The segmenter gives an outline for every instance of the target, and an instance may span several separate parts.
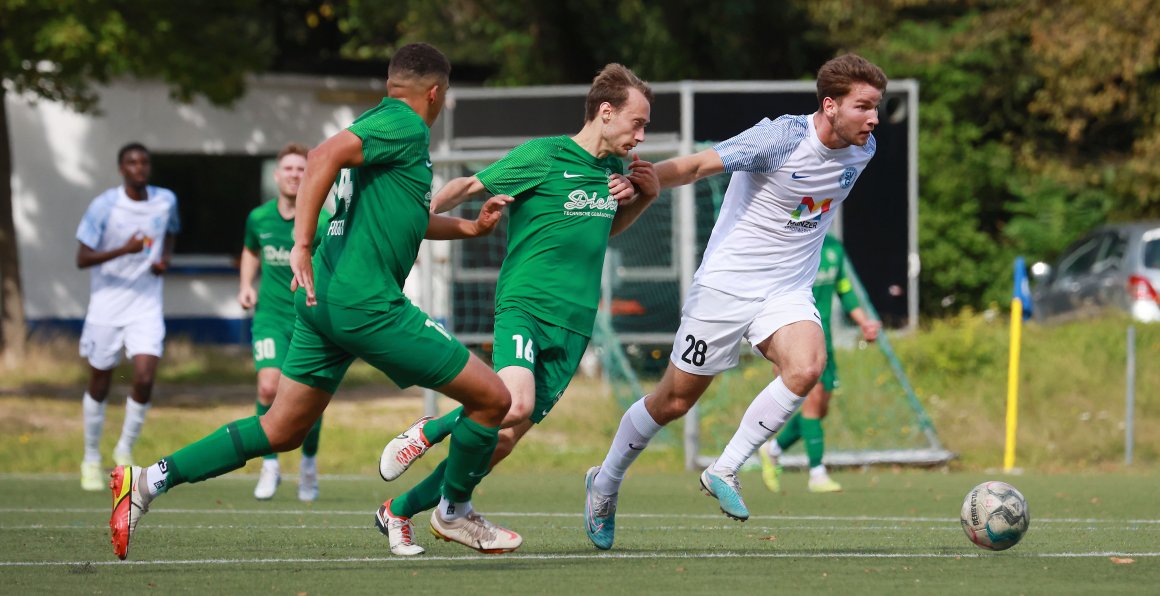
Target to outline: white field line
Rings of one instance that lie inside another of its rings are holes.
[[[754,531],[853,532],[912,532],[916,530],[953,532],[957,533],[962,531],[959,525],[945,523],[927,526],[866,525],[752,525],[738,526],[735,521],[718,524],[690,525],[633,525],[633,531],[694,531],[732,529]],[[299,524],[279,525],[257,524],[151,524],[147,527],[151,530],[310,530],[319,531],[342,530],[376,530],[371,523],[361,525],[317,525]],[[105,530],[107,523],[104,519],[92,523],[0,525],[0,531],[17,531],[42,530],[63,531],[68,530],[91,531],[95,529]],[[1080,527],[1055,525],[1055,527],[1042,528],[1036,531],[1096,531],[1121,530],[1125,531],[1160,530],[1160,526]],[[540,526],[540,528],[550,530],[575,530],[578,524]]]
[[[1006,553],[999,555],[984,553],[870,553],[847,551],[827,553],[746,553],[724,552],[646,553],[623,553],[491,555],[396,557],[289,558],[221,559],[207,559],[128,561],[0,561],[0,567],[106,566],[253,565],[284,564],[374,563],[394,563],[410,565],[432,562],[465,561],[500,561],[525,560],[569,561],[659,559],[982,559],[995,556],[1029,559],[1067,559],[1116,557],[1127,558],[1149,558],[1160,557],[1160,552],[1126,552],[1104,551],[1047,553]]]
[[[259,515],[338,516],[370,516],[374,514],[374,510],[336,510],[290,509],[279,510],[265,509],[224,509],[154,508],[149,511],[162,514]],[[940,524],[958,524],[959,520],[952,518],[888,516],[833,516],[811,515],[754,515],[748,519],[756,521],[774,521],[805,522],[809,521],[858,522],[933,523]],[[1154,524],[1160,525],[1160,519],[1046,518],[1032,517],[1032,524],[1133,524],[1137,525]],[[110,508],[76,508],[2,507],[0,514],[13,513],[25,514],[42,512],[50,514],[63,513],[93,514],[110,512]],[[722,519],[722,514],[638,513],[618,512],[617,519]],[[488,517],[534,518],[539,517],[581,519],[582,513],[546,512],[487,512]]]

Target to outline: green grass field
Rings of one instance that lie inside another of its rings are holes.
[[[787,475],[788,495],[767,494],[755,471],[742,476],[753,518],[743,524],[725,518],[699,491],[695,473],[630,474],[622,493],[616,546],[606,553],[591,548],[581,527],[583,469],[548,473],[493,473],[476,492],[477,508],[525,535],[525,545],[515,554],[484,556],[458,545],[440,542],[428,533],[426,519],[417,520],[418,539],[429,551],[415,558],[393,557],[371,519],[380,502],[409,487],[432,462],[425,460],[395,484],[351,476],[323,477],[321,500],[307,507],[296,501],[292,476],[272,502],[259,503],[251,497],[254,476],[234,475],[177,489],[158,499],[140,525],[126,563],[113,558],[107,530],[108,495],[80,492],[74,475],[0,475],[1,593],[28,593],[422,593],[810,593],[907,594],[991,593],[1028,594],[1154,593],[1160,581],[1160,517],[1154,501],[1155,478],[1142,474],[1030,475],[1008,479],[1027,495],[1032,520],[1029,533],[1017,547],[1002,553],[985,552],[968,543],[959,527],[958,511],[965,492],[989,476],[971,473],[876,470],[835,474],[847,491],[836,495],[809,495],[802,474]]]

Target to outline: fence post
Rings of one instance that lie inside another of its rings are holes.
[[[1125,424],[1126,428],[1125,439],[1125,465],[1131,465],[1133,461],[1134,423],[1135,379],[1136,358],[1135,351],[1135,325],[1129,325],[1127,331],[1126,413]]]

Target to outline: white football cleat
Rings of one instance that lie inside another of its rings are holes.
[[[433,419],[429,416],[423,416],[402,433],[388,443],[384,449],[380,458],[379,469],[381,477],[386,481],[393,481],[404,473],[412,463],[424,455],[431,446],[421,431],[428,421]]]
[[[390,553],[401,556],[414,556],[424,553],[425,549],[414,542],[414,527],[410,518],[395,516],[390,513],[390,507],[392,500],[385,501],[376,514],[375,523],[381,533],[388,536]]]
[[[280,468],[277,460],[264,460],[261,470],[258,482],[254,490],[254,497],[258,500],[264,501],[272,499],[281,481]]]
[[[523,539],[519,534],[491,523],[481,515],[473,511],[458,519],[449,521],[442,519],[437,509],[431,513],[431,531],[437,537],[449,542],[457,542],[486,554],[499,554],[514,551],[522,544]]]

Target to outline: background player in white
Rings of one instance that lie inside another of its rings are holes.
[[[99,447],[105,416],[105,400],[110,390],[112,371],[120,361],[122,347],[134,364],[133,387],[127,401],[122,433],[112,455],[117,465],[131,465],[133,447],[140,433],[150,402],[156,367],[162,354],[165,331],[162,310],[162,274],[167,270],[179,225],[176,196],[170,190],[147,185],[152,170],[149,152],[141,143],[129,143],[118,151],[118,167],[124,183],[104,192],[93,200],[79,224],[76,236],[79,243],[76,261],[77,267],[91,269],[91,295],[80,342],[80,355],[88,359],[91,369],[88,387],[83,399],[85,447],[81,471],[82,489],[95,491],[107,488]]]
[[[742,337],[780,370],[780,375],[756,396],[722,455],[701,476],[702,489],[717,499],[724,514],[743,521],[749,517],[735,473],[743,463],[784,424],[819,378],[825,363],[825,342],[811,291],[825,234],[836,209],[875,152],[872,131],[878,123],[878,106],[888,80],[881,69],[859,56],[849,54],[827,61],[817,73],[818,111],[808,115],[785,115],[773,121],[765,119],[740,134],[700,153],[666,160],[655,167],[662,187],[680,186],[723,171],[732,173],[721,211],[683,307],[682,320],[666,372],[654,391],[631,406],[624,416],[603,464],[590,469],[586,477],[585,525],[588,536],[599,549],[612,548],[617,495],[626,470],[663,426],[683,416],[706,390],[716,375],[737,365]]]

